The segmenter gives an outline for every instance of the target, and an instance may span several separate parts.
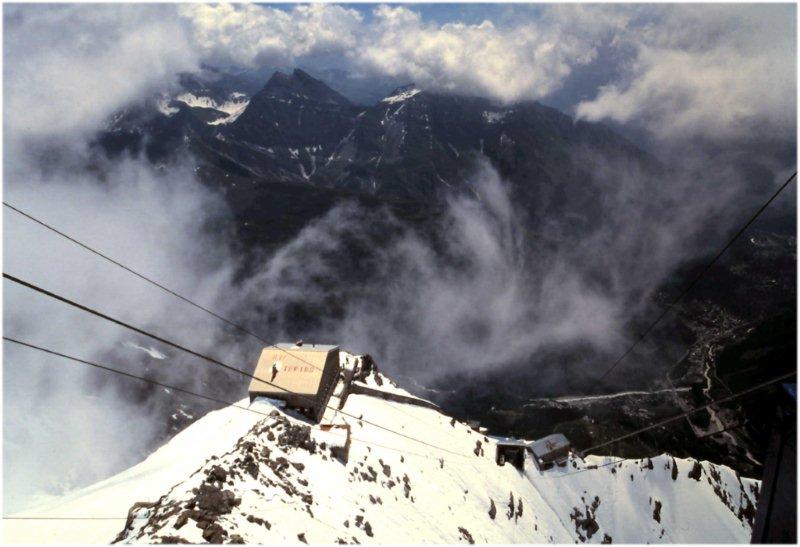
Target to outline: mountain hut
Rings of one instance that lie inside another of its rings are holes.
[[[263,348],[254,373],[255,378],[250,382],[249,393],[251,402],[257,397],[266,397],[285,401],[287,408],[297,409],[310,418],[320,422],[337,381],[339,370],[339,347],[334,345],[306,344],[299,342],[295,344],[280,344]]]

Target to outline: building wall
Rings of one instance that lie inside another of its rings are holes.
[[[328,352],[324,370],[317,395],[318,405],[316,408],[316,421],[319,422],[324,414],[326,407],[338,380],[340,367],[339,364],[339,349]]]
[[[279,398],[290,393],[313,398],[318,393],[329,352],[308,350],[282,350],[270,347],[262,350],[254,375],[278,387],[273,386],[255,379],[251,381],[249,390],[251,394],[256,394]],[[277,374],[274,368],[277,363]]]
[[[311,417],[319,421],[324,413],[325,407],[335,386],[339,368],[339,348],[327,351],[300,348],[284,349],[269,347],[263,349],[254,373],[257,379],[251,380],[249,392],[251,400],[258,395],[286,401],[288,406],[311,409]]]

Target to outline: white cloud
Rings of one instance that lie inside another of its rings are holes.
[[[442,24],[430,22],[411,6],[376,6],[369,18],[349,7],[327,4],[302,4],[281,8],[246,4],[184,4],[176,6],[31,5],[7,9],[5,41],[6,79],[6,130],[15,135],[91,130],[115,109],[152,91],[170,86],[177,71],[194,69],[200,61],[251,66],[338,62],[361,74],[390,75],[432,90],[483,95],[502,101],[546,98],[558,92],[573,73],[590,63],[607,64],[607,74],[621,75],[599,89],[588,89],[579,95],[591,97],[577,105],[576,114],[588,120],[610,120],[643,127],[662,140],[697,137],[728,139],[786,137],[794,134],[796,73],[795,7],[790,5],[646,6],[578,6],[552,5],[535,10],[517,6],[502,18],[470,25],[456,20]]]
[[[577,115],[590,120],[609,119],[643,126],[659,139],[710,138],[718,140],[772,138],[791,138],[795,132],[796,73],[795,6],[762,6],[674,6],[654,10],[655,20],[617,33],[614,43],[619,47],[628,46],[636,52],[622,80],[601,88],[594,99],[580,103],[577,107]]]
[[[187,4],[180,7],[180,14],[192,24],[195,39],[205,57],[248,65],[271,63],[277,65],[294,63],[318,55],[337,55],[347,59],[353,69],[405,78],[432,89],[487,95],[502,100],[541,97],[557,89],[574,64],[582,64],[591,60],[595,53],[592,45],[580,34],[563,34],[558,24],[536,25],[529,16],[520,24],[510,27],[497,27],[488,20],[476,25],[454,22],[441,25],[425,22],[419,13],[405,7],[379,6],[373,10],[373,17],[367,23],[357,11],[334,5],[317,4],[297,6],[287,10],[254,5],[206,4]]]
[[[375,19],[369,36],[355,55],[358,63],[377,72],[408,78],[425,87],[461,93],[486,95],[505,101],[511,101],[523,98],[539,98],[556,90],[575,64],[584,64],[592,60],[596,53],[592,45],[578,35],[566,35],[561,33],[558,26],[540,25],[530,21],[511,27],[498,27],[488,20],[472,25],[455,22],[439,25],[424,22],[418,14],[404,7],[381,6],[374,11]]]
[[[8,165],[3,198],[96,249],[225,316],[234,317],[231,308],[237,288],[234,278],[237,263],[225,231],[208,225],[230,216],[224,198],[196,181],[191,165],[174,165],[167,171],[156,169],[143,160],[124,160],[108,166],[102,175],[60,167],[48,174],[24,164]],[[3,347],[5,508],[15,512],[39,494],[58,494],[102,478],[140,461],[142,452],[165,434],[166,419],[180,402],[199,403],[195,398],[167,396],[158,388],[148,392],[144,384],[5,342]],[[249,367],[261,344],[246,337],[233,337],[218,320],[46,230],[12,211],[4,212],[4,270],[81,303],[244,369]],[[195,358],[7,281],[4,285],[3,322],[5,335],[211,396],[236,400],[245,394],[247,380]]]
[[[703,138],[734,139],[778,133],[781,139],[794,133],[796,75],[795,6],[703,5],[548,6],[538,10],[515,6],[502,20],[468,24],[456,20],[442,24],[427,21],[414,7],[380,5],[365,19],[355,10],[333,5],[300,5],[286,9],[247,5],[182,5],[179,12],[190,22],[200,50],[207,58],[231,60],[241,64],[288,64],[308,61],[318,55],[333,55],[361,73],[375,73],[412,81],[428,89],[487,96],[502,101],[544,98],[558,92],[575,70],[595,61],[607,64],[609,73],[622,75],[599,89],[587,89],[583,95],[593,97],[577,105],[577,115],[590,120],[608,119],[644,127],[659,139]],[[597,59],[601,45],[611,58]]]
[[[5,28],[4,43],[4,127],[7,134],[15,137],[53,135],[92,130],[116,109],[153,91],[166,88],[174,81],[177,72],[197,68],[198,59],[187,38],[184,25],[168,6],[93,5],[30,5],[6,7],[4,15]]]
[[[190,22],[194,31],[194,39],[205,57],[213,60],[233,62],[244,65],[292,63],[301,58],[318,54],[340,53],[356,45],[356,36],[362,17],[357,11],[334,5],[318,4],[298,5],[289,10],[273,8],[249,4],[184,4],[179,7],[179,13]]]
[[[592,166],[604,197],[596,206],[602,221],[574,239],[566,235],[571,219],[553,216],[535,237],[525,230],[526,212],[515,205],[506,185],[493,168],[483,164],[470,179],[475,194],[450,199],[432,240],[403,224],[386,211],[365,210],[354,205],[339,206],[307,225],[297,237],[270,257],[237,293],[242,309],[253,309],[256,319],[271,332],[287,332],[293,311],[302,306],[315,310],[321,325],[303,324],[302,338],[333,342],[374,355],[387,369],[423,380],[438,380],[453,372],[473,372],[513,363],[540,364],[549,353],[590,347],[593,366],[604,366],[625,347],[625,321],[652,307],[653,291],[687,258],[709,250],[736,211],[731,206],[744,184],[721,167],[720,174],[699,190],[694,177],[644,175],[633,166],[590,155],[579,158],[582,164]],[[269,318],[248,304],[256,300],[269,303]],[[354,244],[360,249],[356,275],[350,268]],[[541,371],[555,381],[563,369]],[[682,203],[690,189],[694,196],[691,204]],[[579,367],[579,357],[572,356],[568,366]]]

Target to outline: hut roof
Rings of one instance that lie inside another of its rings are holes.
[[[336,345],[303,343],[300,345],[289,343],[279,343],[274,346],[282,350],[293,351],[301,350],[304,351],[317,351],[326,353],[339,347]]]
[[[563,449],[567,449],[571,446],[569,441],[562,433],[555,433],[542,438],[531,444],[531,449],[536,457],[543,457],[555,451]]]

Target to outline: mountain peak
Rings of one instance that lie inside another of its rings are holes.
[[[351,104],[346,98],[328,86],[324,82],[313,77],[303,70],[295,68],[290,75],[277,71],[272,75],[261,92],[270,97],[285,99],[300,98],[314,101],[345,105]]]
[[[302,81],[317,81],[310,75],[306,72],[299,68],[295,68],[292,73],[292,76]]]

